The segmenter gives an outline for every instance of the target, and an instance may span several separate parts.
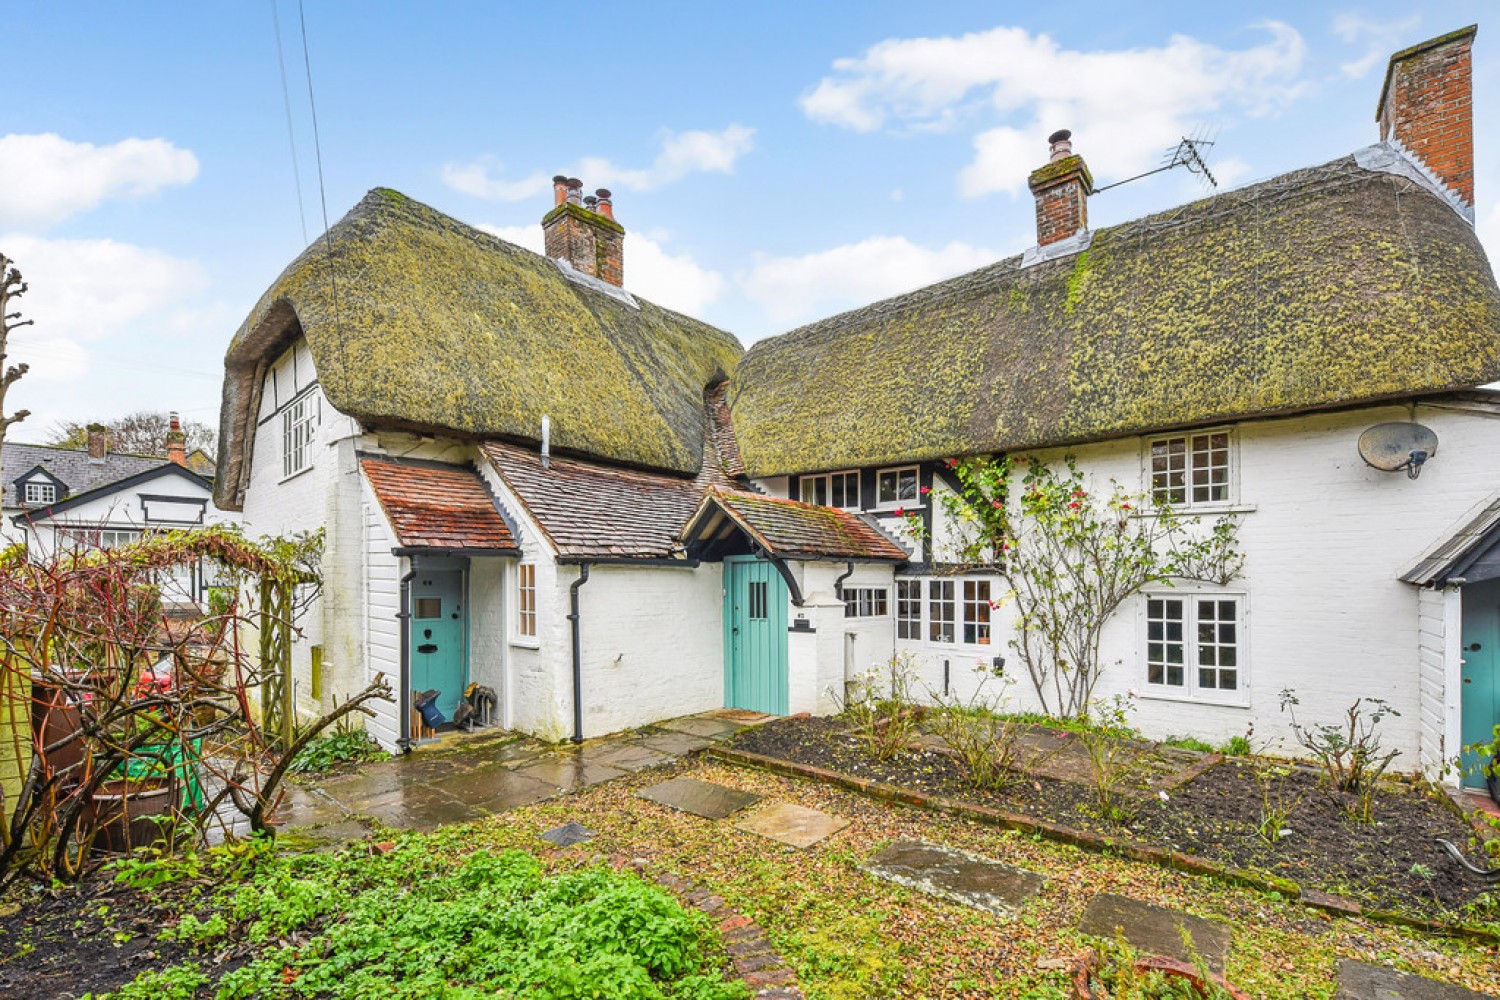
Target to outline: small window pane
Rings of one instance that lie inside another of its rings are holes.
[[[440,598],[434,597],[418,597],[415,602],[415,617],[419,619],[437,619],[442,617],[442,603]]]
[[[953,643],[956,635],[955,622],[955,599],[954,584],[952,580],[942,581],[929,581],[929,639],[934,642]]]
[[[752,581],[749,585],[749,618],[757,620],[764,620],[768,618],[767,583],[760,581]]]

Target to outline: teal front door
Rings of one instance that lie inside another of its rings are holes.
[[[1488,581],[1465,586],[1462,591],[1463,611],[1462,639],[1461,736],[1464,747],[1494,741],[1493,729],[1500,720],[1500,689],[1496,681],[1497,654],[1500,650],[1500,581]],[[1463,782],[1466,786],[1485,787],[1485,777],[1478,769],[1486,762],[1478,755],[1465,750],[1462,756]]]
[[[454,569],[430,570],[419,567],[411,585],[412,616],[410,661],[411,667],[411,690],[419,692],[435,689],[440,692],[435,704],[446,718],[452,720],[467,679],[465,587],[463,571]]]
[[[787,642],[788,590],[777,569],[768,561],[752,557],[727,557],[725,561],[726,685],[726,706],[779,715],[787,714],[788,696]]]

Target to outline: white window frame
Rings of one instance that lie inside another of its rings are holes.
[[[990,646],[993,639],[993,585],[991,579],[979,577],[967,577],[962,579],[959,597],[959,626],[958,637],[961,645],[972,646]],[[968,638],[972,627],[974,637],[972,641]]]
[[[513,644],[534,647],[539,646],[539,609],[537,603],[538,590],[536,576],[537,563],[532,562],[521,562],[516,565],[514,590],[515,600]]]
[[[928,643],[951,646],[958,645],[958,624],[959,592],[956,578],[928,578],[926,587],[927,599],[925,605]],[[941,617],[936,613],[938,607],[946,605],[947,617]],[[946,625],[946,639],[941,633]]]
[[[1141,690],[1145,697],[1158,699],[1222,705],[1234,707],[1248,707],[1250,699],[1250,614],[1248,598],[1244,592],[1203,589],[1167,589],[1143,592],[1139,610],[1140,630],[1139,643]],[[1224,669],[1224,664],[1208,665],[1200,663],[1200,648],[1220,648],[1219,636],[1204,642],[1200,634],[1200,601],[1227,602],[1234,606],[1234,663],[1228,667],[1236,672],[1236,689],[1200,686],[1199,670],[1205,667],[1216,670]],[[1158,641],[1152,634],[1151,601],[1182,601],[1184,612],[1182,622],[1183,684],[1153,683],[1151,679],[1152,645]]]
[[[844,587],[842,591],[845,603],[845,619],[870,619],[889,617],[889,589],[882,587]]]
[[[1171,502],[1173,507],[1186,510],[1209,510],[1235,507],[1239,501],[1239,459],[1238,436],[1232,427],[1216,427],[1151,437],[1145,440],[1143,452],[1143,493],[1155,503],[1157,498],[1155,451],[1158,445],[1169,445],[1175,441],[1183,442],[1182,463],[1182,502]],[[1204,452],[1212,456],[1211,437],[1222,434],[1226,439],[1224,449],[1225,466],[1195,465],[1195,455]],[[1197,499],[1195,495],[1203,490],[1211,490],[1216,485],[1223,485],[1225,496],[1220,499]],[[1212,469],[1221,467],[1226,471],[1223,484],[1212,483]],[[1202,482],[1194,481],[1201,470],[1209,474]],[[1172,487],[1168,485],[1160,488],[1161,492],[1171,491]],[[1200,440],[1206,447],[1202,449],[1194,449]]]
[[[24,503],[29,504],[49,505],[57,501],[57,488],[54,483],[46,481],[37,481],[33,480],[24,484]]]
[[[138,541],[143,535],[143,530],[132,528],[116,528],[82,525],[58,525],[54,527],[55,535],[55,543],[58,551],[86,551],[110,549]]]
[[[837,507],[844,510],[857,512],[862,510],[860,474],[858,470],[845,470],[833,472],[799,476],[799,501],[816,505],[818,501],[810,498],[811,489],[821,482],[825,496],[831,501],[833,497],[833,482],[835,477],[842,478],[846,500],[851,482],[853,486],[853,504],[838,505],[830,503],[821,505]]]
[[[874,509],[881,510],[892,510],[900,508],[918,507],[924,505],[921,493],[921,480],[919,467],[914,465],[878,469],[876,473],[876,505]],[[887,500],[882,497],[881,488],[882,479],[889,475],[894,476],[897,498],[892,500]],[[899,498],[901,475],[910,472],[913,482],[911,499]]]
[[[313,465],[313,446],[316,440],[316,431],[320,424],[321,409],[317,393],[309,392],[290,402],[281,414],[283,471],[282,481],[286,481],[311,469]]]
[[[925,593],[925,581],[920,578],[902,578],[895,581],[896,588],[895,601],[896,635],[898,640],[921,642],[923,637]]]

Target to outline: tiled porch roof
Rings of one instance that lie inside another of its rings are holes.
[[[910,558],[909,553],[867,519],[848,511],[753,493],[712,488],[707,494],[683,533],[686,540],[708,540],[720,534],[728,521],[743,530],[771,557],[798,559],[870,560],[904,562]]]
[[[703,485],[699,480],[553,456],[545,469],[537,452],[507,443],[492,441],[481,444],[482,451],[562,558],[572,560],[610,558],[671,558],[680,553],[677,536],[703,494]]]
[[[372,457],[361,457],[361,466],[402,548],[450,550],[455,552],[520,553],[515,536],[498,510],[493,497],[472,468],[398,462]]]

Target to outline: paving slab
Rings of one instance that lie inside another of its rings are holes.
[[[1111,939],[1121,933],[1129,944],[1143,952],[1188,961],[1192,958],[1178,928],[1184,929],[1191,935],[1192,947],[1206,962],[1212,971],[1222,974],[1231,940],[1230,928],[1222,924],[1169,908],[1143,902],[1120,895],[1106,893],[1097,895],[1087,905],[1080,926],[1081,932]]]
[[[796,848],[805,849],[849,826],[850,820],[791,803],[775,802],[763,809],[742,818],[735,824],[737,828],[761,835]]]
[[[1404,973],[1385,967],[1343,958],[1338,964],[1339,988],[1334,1000],[1470,1000],[1489,996],[1460,987],[1419,976]]]
[[[567,823],[544,832],[539,835],[541,839],[562,847],[568,847],[591,840],[595,835],[593,831],[573,820]]]
[[[896,842],[873,856],[865,868],[870,874],[958,903],[1004,916],[1014,916],[1023,904],[1042,889],[1046,880],[1039,874],[953,848],[916,842]]]
[[[682,777],[651,786],[637,793],[638,797],[659,803],[695,815],[715,820],[724,818],[760,800],[762,796],[702,780]]]
[[[640,744],[626,742],[586,748],[580,754],[587,763],[598,764],[628,772],[632,772],[659,765],[674,760],[673,756]]]
[[[357,810],[360,814],[370,816],[391,827],[428,833],[440,826],[468,822],[483,817],[484,813],[438,790],[424,787],[397,790],[360,803]]]
[[[505,811],[558,795],[561,791],[559,786],[529,775],[499,767],[490,767],[478,771],[457,775],[432,783],[431,787],[481,812],[490,813]]]
[[[744,727],[732,721],[698,716],[691,716],[666,721],[660,724],[660,728],[713,740],[719,740],[734,734]]]
[[[685,733],[663,731],[642,736],[638,742],[642,745],[675,757],[698,751],[712,745],[713,741],[706,738]]]
[[[530,777],[560,788],[566,792],[621,777],[626,773],[622,770],[599,764],[591,764],[575,751],[564,754],[542,757],[533,763],[516,767],[513,773]]]

